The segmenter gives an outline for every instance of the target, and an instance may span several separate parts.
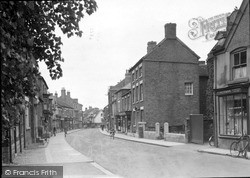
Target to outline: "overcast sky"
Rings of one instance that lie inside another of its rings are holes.
[[[124,79],[126,70],[133,66],[138,60],[146,54],[147,42],[154,41],[158,43],[164,39],[164,25],[171,22],[177,24],[177,37],[181,40],[197,54],[200,56],[200,60],[206,61],[207,55],[216,42],[213,40],[208,41],[203,37],[192,41],[188,36],[188,31],[192,29],[188,25],[189,19],[200,17],[206,19],[233,11],[235,7],[240,7],[242,0],[146,0],[96,0],[98,5],[97,11],[90,16],[86,15],[81,21],[80,26],[84,33],[82,37],[74,37],[68,38],[62,35],[63,46],[62,49],[62,54],[65,60],[62,64],[63,73],[63,77],[57,80],[51,80],[45,65],[40,64],[40,70],[49,87],[49,92],[53,93],[57,92],[60,97],[62,87],[71,93],[71,98],[78,98],[79,103],[83,104],[83,109],[90,106],[102,109],[108,104],[108,100],[107,95],[109,86],[116,85],[120,80]]]

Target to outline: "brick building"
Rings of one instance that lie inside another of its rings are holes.
[[[213,48],[208,55],[208,62],[213,66],[214,76],[213,80],[214,96],[214,130],[216,145],[222,148],[229,148],[230,144],[244,134],[250,134],[250,120],[249,113],[250,109],[249,105],[250,101],[250,59],[250,10],[249,12],[250,5],[249,0],[243,0],[239,10],[235,9],[228,18],[227,29],[225,32],[219,32],[215,38],[218,42]]]
[[[61,90],[61,94],[60,98],[56,92],[54,96],[53,97],[53,106],[54,110],[53,121],[53,127],[56,127],[58,131],[59,130],[63,130],[65,128],[70,129],[74,129],[82,127],[83,123],[83,117],[82,104],[78,103],[78,99],[71,98],[70,91],[67,91],[67,95],[65,88],[62,88]]]
[[[52,112],[50,95],[48,92],[48,87],[46,82],[42,76],[38,76],[35,84],[37,89],[35,97],[29,97],[25,96],[23,103],[16,106],[19,110],[19,114],[16,112],[14,117],[18,118],[19,122],[14,123],[12,127],[5,131],[6,135],[5,139],[2,143],[2,162],[7,163],[12,162],[15,157],[18,153],[22,153],[22,149],[29,147],[33,144],[38,143],[44,144],[45,140],[45,137],[47,137],[46,133],[49,133],[51,128],[51,120]]]
[[[103,121],[103,111],[98,108],[94,107],[94,108],[91,106],[88,107],[90,108],[85,108],[85,110],[83,112],[83,121],[84,127],[99,127]]]
[[[126,70],[125,76],[126,77],[115,85],[114,86],[110,86],[108,92],[108,104],[107,108],[108,110],[108,114],[105,115],[107,115],[108,125],[107,124],[108,129],[115,127],[117,130],[121,130],[122,121],[121,114],[124,110],[122,108],[122,97],[124,97],[123,95],[127,93],[123,91],[129,91],[128,85],[129,86],[131,82],[131,74],[127,71]],[[130,121],[130,115],[127,111],[126,119],[127,117]]]
[[[148,42],[147,50],[147,54],[138,61],[135,65],[131,67],[129,71],[132,75],[131,91],[132,99],[132,114],[131,125],[138,129],[138,123],[146,124],[146,129],[154,126],[156,122],[159,122],[162,127],[164,122],[168,122],[170,126],[170,130],[174,131],[176,128],[182,132],[185,119],[191,114],[196,114],[200,113],[199,106],[199,64],[198,62],[199,56],[196,54],[176,36],[176,24],[172,23],[165,24],[165,38],[160,43],[156,44],[156,42]]]
[[[115,120],[116,130],[123,132],[127,132],[130,128],[131,124],[131,94],[130,96],[131,90],[131,83],[128,83],[128,84],[119,89],[114,93],[116,96],[116,107],[117,109],[115,113]]]

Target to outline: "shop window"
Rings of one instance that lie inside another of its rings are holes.
[[[190,82],[186,82],[185,85],[185,95],[193,95],[193,83]]]
[[[247,64],[246,60],[247,58],[247,54],[246,50],[238,52],[237,52],[233,54],[233,65],[232,69],[233,79],[236,79],[246,77]]]
[[[239,136],[247,133],[247,105],[246,98],[247,98],[246,94],[239,94],[235,95],[231,95],[227,96],[219,97],[219,116],[220,134],[223,135],[239,135]]]

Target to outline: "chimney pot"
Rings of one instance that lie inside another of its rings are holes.
[[[151,41],[147,43],[147,53],[151,53],[149,52],[153,51],[154,47],[158,44],[154,41]]]
[[[165,29],[165,38],[168,39],[176,39],[176,23],[168,23],[164,25]]]

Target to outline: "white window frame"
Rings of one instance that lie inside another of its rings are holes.
[[[247,50],[245,49],[239,49],[232,53],[232,79],[235,80],[246,77],[247,76]],[[246,53],[246,57],[245,61],[246,63],[242,63],[242,57],[241,57],[244,52]],[[239,55],[239,59],[238,64],[235,64],[235,55],[237,54]],[[235,74],[236,73],[238,74]]]
[[[193,82],[185,82],[184,87],[185,85],[185,95],[193,95]]]

